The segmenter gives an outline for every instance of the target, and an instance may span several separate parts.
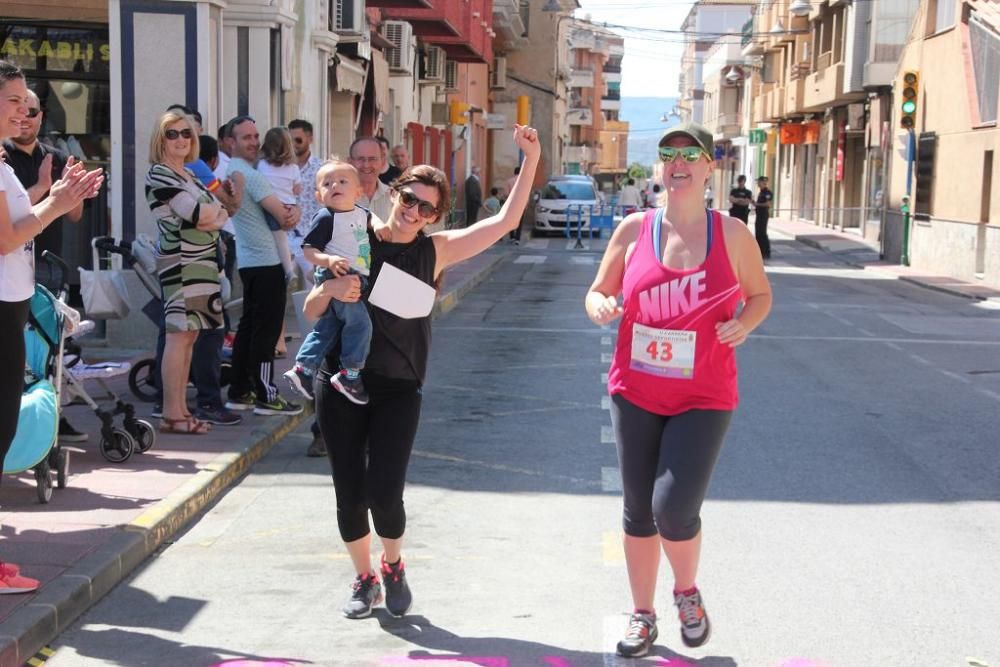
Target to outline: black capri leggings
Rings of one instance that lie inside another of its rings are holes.
[[[0,301],[0,350],[4,350],[7,361],[0,363],[0,469],[16,435],[20,406],[20,402],[24,387],[24,371],[26,354],[24,340],[24,329],[28,318],[30,299],[19,302]]]
[[[667,540],[682,541],[694,538],[701,529],[700,510],[732,416],[732,411],[710,410],[692,410],[673,416],[663,416],[643,410],[618,394],[611,398],[611,415],[615,431],[624,495],[623,527],[627,536],[650,537],[657,534]]]
[[[367,405],[355,405],[330,386],[328,373],[317,373],[316,392],[318,421],[333,471],[339,532],[344,542],[351,542],[370,534],[368,514],[370,510],[376,533],[382,538],[393,539],[401,538],[405,530],[406,517],[403,502],[403,493],[408,463],[418,425],[422,399],[421,389],[416,383],[397,381],[364,373],[364,383],[371,399]]]

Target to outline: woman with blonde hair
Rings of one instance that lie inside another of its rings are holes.
[[[149,158],[151,165],[146,177],[145,188],[147,201],[157,221],[159,235],[157,269],[162,291],[166,340],[161,366],[163,407],[160,430],[167,433],[203,434],[210,430],[211,425],[192,416],[186,404],[186,392],[193,346],[200,330],[223,327],[223,310],[216,250],[219,233],[228,218],[225,208],[185,166],[199,157],[199,142],[195,124],[192,118],[175,109],[161,115],[155,125],[150,144]]]

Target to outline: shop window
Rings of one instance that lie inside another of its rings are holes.
[[[933,23],[928,26],[928,35],[946,30],[954,26],[956,19],[956,0],[930,0],[929,14]]]
[[[1000,77],[996,76],[1000,68],[1000,36],[979,18],[975,11],[969,17],[969,34],[980,123],[996,123],[1000,101]]]

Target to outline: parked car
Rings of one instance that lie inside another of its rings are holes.
[[[575,229],[575,207],[579,205],[589,212],[589,207],[601,203],[597,190],[591,176],[552,176],[536,194],[534,232],[539,233],[564,232],[569,214],[570,226]],[[588,224],[585,216],[582,230],[588,230]]]

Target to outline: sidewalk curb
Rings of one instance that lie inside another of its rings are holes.
[[[0,667],[20,667],[121,582],[171,537],[180,531],[200,512],[209,505],[285,437],[313,414],[313,406],[307,404],[302,413],[288,418],[274,430],[261,428],[251,432],[254,443],[242,451],[220,454],[180,486],[129,523],[118,527],[118,531],[109,541],[97,548],[40,590],[31,601],[19,608],[0,625]],[[476,272],[440,297],[430,316],[436,318],[452,310],[462,297],[488,277],[509,253],[501,253],[480,256],[488,258]]]
[[[798,242],[824,252],[838,258],[848,265],[878,274],[882,276],[889,277],[926,289],[959,297],[974,301],[993,301],[997,299],[967,293],[960,290],[946,286],[930,283],[917,277],[902,275],[884,270],[879,265],[869,264],[852,260],[851,254],[857,252],[870,252],[865,250],[853,251],[833,251],[809,235],[785,234]]]

